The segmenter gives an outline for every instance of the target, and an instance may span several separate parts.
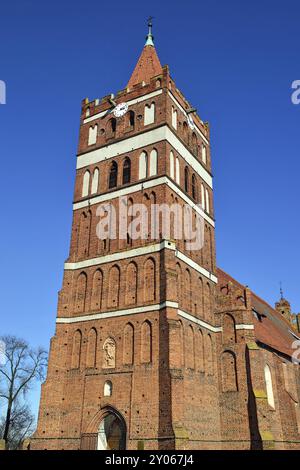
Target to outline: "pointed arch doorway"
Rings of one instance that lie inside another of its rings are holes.
[[[113,410],[109,410],[102,418],[98,429],[97,450],[126,450],[126,425],[124,419],[117,412]]]

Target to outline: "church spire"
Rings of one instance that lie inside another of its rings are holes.
[[[152,21],[153,17],[148,17],[148,34],[146,37],[146,42],[143,49],[135,68],[127,85],[127,88],[130,88],[137,84],[142,82],[149,83],[151,78],[157,75],[162,74],[162,68],[154,46],[154,38],[152,32]]]
[[[150,16],[148,19],[148,35],[146,37],[146,41],[145,46],[154,46],[154,36],[152,34],[152,19],[154,18]]]

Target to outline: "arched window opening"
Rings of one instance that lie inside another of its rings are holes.
[[[157,150],[155,149],[153,149],[150,154],[150,161],[149,176],[155,176],[157,173],[157,155],[158,157]]]
[[[112,396],[112,382],[108,380],[108,381],[105,382],[104,387],[104,397],[108,397]]]
[[[97,345],[97,334],[96,330],[93,328],[89,331],[87,346],[86,367],[89,368],[94,368],[96,365]]]
[[[80,259],[81,258],[88,255],[89,251],[90,238],[91,228],[92,216],[91,211],[86,212],[88,213],[83,212],[81,215],[79,225],[77,244],[77,255]]]
[[[202,373],[204,370],[204,351],[203,334],[200,328],[197,332],[196,339],[195,357],[196,356],[197,369],[201,371]]]
[[[177,111],[172,105],[172,125],[176,130],[177,128]]]
[[[181,267],[179,263],[176,263],[177,284],[177,300],[179,305],[181,305],[182,301],[182,274]]]
[[[267,393],[267,397],[268,403],[271,407],[275,409],[275,403],[273,390],[272,377],[270,367],[267,365],[266,364],[264,370],[266,389]]]
[[[94,274],[93,277],[92,289],[91,296],[91,310],[100,310],[101,306],[102,299],[103,279],[103,275],[101,270],[97,269]]]
[[[206,366],[207,374],[209,375],[213,375],[214,371],[213,354],[213,348],[212,339],[210,334],[209,333],[206,337]]]
[[[196,132],[193,132],[192,137],[192,147],[194,155],[198,156],[198,148],[197,137],[195,133]]]
[[[149,258],[147,260],[144,265],[144,298],[145,302],[150,302],[155,300],[156,296],[156,289],[155,268],[155,263],[153,259]]]
[[[99,173],[99,169],[97,168],[95,168],[93,175],[91,191],[91,194],[96,194],[98,191]]]
[[[191,275],[189,269],[186,269],[184,275],[184,292],[185,306],[188,311],[191,311],[191,293],[192,295],[191,286]]]
[[[145,179],[147,176],[147,154],[144,150],[140,155],[139,160],[139,179]]]
[[[89,129],[88,141],[88,145],[92,145],[96,144],[97,136],[98,127],[97,124],[93,127],[91,126]]]
[[[144,125],[148,125],[154,123],[155,117],[155,104],[153,103],[150,105],[146,105],[144,111]]]
[[[185,183],[184,187],[186,192],[190,191],[189,190],[189,172],[188,167],[185,167],[185,171],[184,173],[185,179]]]
[[[180,184],[180,166],[179,159],[177,156],[176,161],[176,182],[179,186]]]
[[[116,132],[116,128],[117,122],[115,118],[111,118],[108,123],[108,132],[112,134],[114,134]]]
[[[109,189],[113,188],[117,186],[118,166],[116,162],[114,161],[113,161],[110,168],[109,179]]]
[[[82,334],[80,330],[77,330],[74,334],[73,341],[72,356],[71,363],[71,367],[72,369],[76,369],[80,368],[81,362],[81,354],[82,338]]]
[[[187,329],[186,342],[186,367],[192,369],[196,368],[195,367],[195,353],[194,336],[194,332],[193,328],[190,324]]]
[[[87,276],[85,272],[81,272],[77,279],[76,291],[75,302],[75,311],[79,313],[85,311],[86,294],[87,280]]]
[[[203,143],[202,146],[202,160],[205,165],[207,162],[207,150],[205,145]]]
[[[205,189],[203,184],[201,184],[201,205],[203,210],[205,210]]]
[[[123,342],[123,364],[130,365],[132,365],[134,360],[134,328],[132,324],[128,323],[125,327],[124,331]]]
[[[138,278],[137,273],[138,273],[136,263],[132,262],[127,266],[126,273],[126,281],[125,300],[125,304],[127,305],[131,305],[136,304],[137,300],[137,282]]]
[[[195,201],[196,199],[196,178],[194,173],[192,176],[192,197]]]
[[[100,423],[98,434],[98,438],[97,447],[98,450],[122,450],[126,449],[126,426],[124,420],[119,417],[116,412],[109,411],[111,412],[107,413]]]
[[[236,341],[236,336],[235,321],[231,314],[225,314],[223,320],[223,343],[226,344],[235,343]]]
[[[134,128],[135,124],[135,115],[134,111],[131,110],[127,113],[128,125],[131,129],[132,130]]]
[[[142,325],[141,330],[141,362],[144,363],[148,363],[152,362],[152,327],[150,322],[149,321],[145,321]]]
[[[83,180],[82,193],[82,197],[86,197],[88,195],[89,191],[90,176],[90,172],[87,170],[84,174]]]
[[[222,377],[222,388],[223,392],[230,392],[238,390],[237,373],[236,364],[236,358],[234,353],[230,351],[225,351],[222,355],[221,361]]]
[[[205,190],[206,204],[206,212],[209,213],[210,211],[210,205],[209,194],[208,189]]]
[[[126,158],[124,162],[123,169],[123,179],[122,183],[125,184],[126,184],[130,183],[131,175],[131,160],[128,158]]]
[[[183,125],[183,135],[184,139],[187,139],[188,133],[188,126],[186,122],[184,122]]]
[[[170,176],[173,180],[175,177],[175,166],[174,168],[175,164],[174,155],[172,151],[170,151],[169,162],[170,160]]]
[[[116,307],[119,305],[120,285],[120,271],[119,266],[115,265],[110,269],[109,276],[108,297],[108,307]]]

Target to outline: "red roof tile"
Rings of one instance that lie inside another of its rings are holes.
[[[277,311],[264,300],[259,297],[255,293],[251,292],[251,302],[253,310],[262,316],[260,321],[253,318],[255,337],[257,341],[264,344],[277,351],[290,356],[293,354],[294,350],[291,345],[296,339],[291,332],[293,331],[292,325]],[[230,281],[239,288],[245,287],[232,277],[222,270],[218,268],[218,276],[221,282]],[[295,335],[300,337],[300,334],[295,331]]]

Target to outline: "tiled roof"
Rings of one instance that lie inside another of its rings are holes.
[[[254,319],[255,331],[255,335],[257,340],[278,351],[291,356],[294,351],[292,344],[296,339],[292,334],[293,328],[285,318],[280,315],[280,314],[262,299],[257,296],[256,294],[252,293],[252,303],[253,309],[261,315],[263,315],[261,321]],[[300,336],[295,330],[295,334],[300,337]]]
[[[273,349],[284,354],[291,356],[294,351],[292,344],[297,338],[290,332],[293,331],[293,333],[300,338],[300,334],[293,330],[292,325],[278,312],[264,300],[251,291],[251,299],[252,309],[259,314],[260,319],[256,319],[253,315],[253,320],[255,336],[257,341],[264,344]],[[221,269],[218,269],[218,276],[222,281],[226,280],[227,282],[231,281],[238,288],[245,287]]]

